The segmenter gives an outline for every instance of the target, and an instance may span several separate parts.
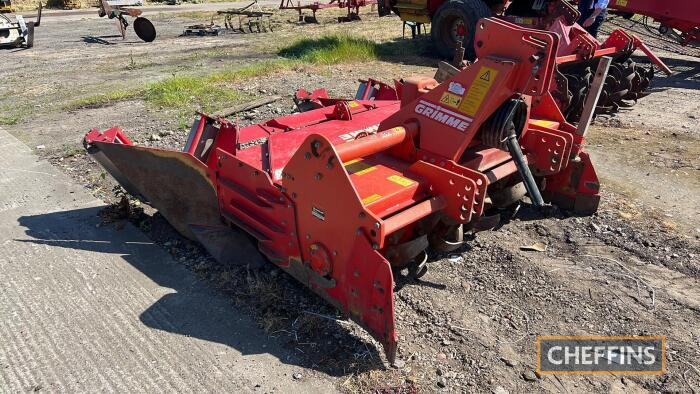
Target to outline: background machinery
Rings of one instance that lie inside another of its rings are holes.
[[[599,42],[576,23],[581,13],[567,0],[515,0],[511,1],[495,0],[385,0],[384,9],[391,9],[405,21],[431,24],[431,39],[436,50],[441,56],[451,58],[458,44],[463,45],[465,58],[472,60],[476,57],[476,47],[480,43],[474,39],[478,19],[492,15],[522,26],[546,30],[558,33],[561,39],[557,51],[557,77],[552,87],[555,98],[568,121],[577,123],[583,109],[583,104],[590,86],[592,76],[601,56],[609,56],[613,58],[612,68],[603,90],[596,113],[612,114],[621,108],[630,106],[646,94],[654,73],[653,66],[643,67],[631,59],[633,52],[639,48],[663,71],[670,74],[670,70],[638,38],[621,30],[615,30],[605,42]]]
[[[584,118],[577,128],[565,120],[548,87],[556,76],[558,34],[523,27],[498,19],[489,18],[478,21],[476,62],[458,71],[441,83],[427,76],[398,80],[393,88],[372,80],[364,81],[355,100],[323,99],[320,91],[306,96],[318,103],[317,108],[244,127],[219,115],[200,114],[182,151],[135,146],[122,129],[92,130],[83,138],[87,150],[124,188],[151,204],[183,235],[199,242],[220,262],[248,265],[255,261],[250,251],[253,243],[266,258],[364,327],[383,345],[390,362],[396,357],[397,339],[394,322],[394,276],[405,270],[416,279],[425,273],[428,250],[446,252],[460,247],[464,232],[493,224],[499,208],[508,208],[527,195],[536,208],[550,202],[585,215],[596,211],[599,200],[599,182],[589,157],[582,146],[598,93],[589,95]],[[593,80],[594,92],[600,93],[610,59],[606,57]]]
[[[0,13],[0,48],[14,48],[19,47],[30,48],[34,46],[35,28],[41,24],[42,5],[40,1],[38,8],[38,12],[36,21],[27,21],[19,14],[14,17],[15,21],[5,14]],[[6,4],[9,10],[10,4],[9,0]]]
[[[648,0],[611,0],[609,7],[627,18],[631,18],[635,15],[642,15],[642,23],[650,29],[647,18],[651,18],[659,24],[656,28],[661,35],[672,37],[678,42],[684,45],[693,44],[698,45],[700,42],[700,4],[694,1],[670,1]]]
[[[157,34],[154,25],[146,18],[141,16],[142,10],[132,7],[144,5],[142,0],[101,0],[98,12],[99,17],[105,17],[116,20],[118,31],[124,40],[126,37],[126,29],[129,24],[125,16],[130,16],[135,18],[133,24],[136,35],[145,42],[151,42],[155,40]]]

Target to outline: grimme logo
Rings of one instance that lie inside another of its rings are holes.
[[[465,131],[472,121],[472,119],[463,115],[457,113],[438,105],[422,100],[421,99],[414,109],[416,113],[432,119],[451,127],[455,128],[460,131]]]
[[[635,374],[665,374],[665,336],[645,336],[641,337],[621,336],[540,336],[537,343],[538,353],[538,372],[545,374],[592,374],[613,372]]]

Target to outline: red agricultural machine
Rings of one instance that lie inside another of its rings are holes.
[[[552,203],[584,215],[596,211],[599,201],[599,182],[588,154],[583,150],[584,136],[608,69],[597,69],[584,117],[577,127],[567,122],[548,87],[556,79],[559,37],[556,33],[521,27],[500,19],[489,18],[480,20],[475,34],[477,61],[440,83],[429,77],[417,77],[396,81],[393,88],[370,81],[363,83],[356,100],[332,100],[318,97],[319,108],[244,127],[221,116],[200,114],[182,152],[135,146],[122,129],[114,127],[103,132],[93,129],[83,138],[87,151],[130,192],[153,205],[182,235],[202,243],[217,259],[240,264],[248,261],[240,229],[250,234],[265,257],[367,329],[383,345],[389,360],[395,360],[397,345],[394,317],[394,275],[406,270],[416,279],[426,272],[427,250],[450,251],[459,247],[465,231],[476,231],[492,221],[499,208],[508,208],[527,195],[536,208]]]
[[[366,6],[377,4],[377,0],[332,0],[328,3],[315,2],[308,4],[302,4],[297,0],[296,5],[293,0],[281,0],[279,9],[284,10],[296,10],[299,14],[299,22],[310,23],[318,23],[316,16],[316,12],[323,9],[334,8],[347,9],[347,16],[338,17],[338,22],[348,22],[360,20],[359,9]],[[305,10],[311,11],[313,15],[304,15]]]
[[[663,71],[670,74],[670,70],[636,37],[621,30],[614,31],[606,41],[601,43],[576,23],[580,15],[579,11],[567,0],[399,0],[384,0],[384,10],[392,10],[405,21],[431,24],[431,37],[436,50],[441,56],[451,58],[458,43],[464,47],[466,59],[474,59],[476,54],[474,45],[479,43],[474,40],[477,21],[481,18],[494,16],[525,27],[541,29],[557,33],[561,39],[555,55],[557,55],[556,80],[552,87],[554,96],[568,121],[574,123],[578,122],[593,75],[601,56],[609,56],[614,59],[596,112],[610,114],[617,112],[622,107],[629,107],[646,94],[654,73],[653,67],[641,67],[630,58],[634,51],[640,49]]]

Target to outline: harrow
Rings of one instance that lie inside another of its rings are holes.
[[[557,53],[557,77],[552,87],[554,96],[569,122],[577,123],[583,110],[583,105],[590,88],[593,74],[602,56],[609,56],[613,59],[595,113],[611,115],[618,112],[620,108],[632,106],[641,98],[649,94],[648,90],[655,73],[653,65],[641,66],[631,59],[632,54],[639,49],[660,69],[669,75],[671,71],[639,38],[620,29],[613,31],[605,42],[600,42],[589,34],[577,23],[580,13],[567,2],[563,0],[543,2],[542,9],[536,9],[526,1],[514,2],[506,9],[502,18],[520,25],[551,31],[562,37]]]
[[[429,77],[406,78],[390,86],[369,79],[361,84],[356,100],[328,99],[322,91],[299,95],[315,109],[244,127],[219,115],[199,114],[182,152],[135,146],[122,129],[92,130],[83,138],[87,150],[126,190],[150,203],[184,236],[200,242],[216,258],[225,263],[250,264],[251,238],[262,255],[364,327],[384,348],[389,361],[395,361],[398,341],[394,320],[394,276],[403,271],[418,279],[427,271],[428,251],[453,251],[461,245],[465,231],[474,231],[495,225],[498,209],[511,207],[526,196],[536,208],[552,203],[585,215],[596,211],[599,201],[599,184],[593,165],[582,145],[598,94],[589,95],[581,122],[577,128],[565,120],[548,87],[555,78],[559,37],[556,33],[522,27],[499,19],[480,19],[476,35],[478,60],[440,83]],[[598,67],[591,90],[599,94],[607,69]]]
[[[479,18],[494,16],[524,27],[545,30],[559,34],[561,40],[557,52],[557,77],[553,86],[553,94],[569,122],[578,123],[591,82],[591,77],[602,55],[613,58],[612,69],[604,87],[596,114],[613,114],[623,107],[628,107],[647,94],[654,71],[652,66],[640,66],[630,59],[637,49],[642,51],[663,71],[670,75],[670,70],[640,39],[621,30],[615,30],[605,42],[598,41],[577,24],[580,13],[568,0],[447,0],[384,0],[384,9],[390,9],[399,14],[402,20],[415,23],[431,23],[431,36],[437,52],[445,58],[452,58],[457,44],[462,45],[469,60],[475,59],[475,29]]]

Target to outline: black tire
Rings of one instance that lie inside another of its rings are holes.
[[[474,45],[474,33],[479,19],[491,16],[491,11],[487,5],[481,0],[449,0],[439,7],[432,19],[431,26],[431,37],[437,51],[443,58],[452,58],[457,41],[456,37],[460,32],[457,31],[459,22],[463,23],[464,32],[462,44],[465,50],[465,58],[468,60],[474,60],[475,56]]]
[[[156,36],[156,30],[153,24],[147,19],[143,17],[139,17],[134,20],[133,24],[135,32],[139,38],[145,42],[151,42],[155,40]]]
[[[387,16],[391,14],[391,9],[386,7],[384,1],[385,0],[378,0],[377,4],[377,8],[378,16],[381,17]]]
[[[31,22],[27,24],[27,35],[26,37],[24,46],[27,48],[32,48],[34,44],[34,40],[35,28],[34,24]]]

